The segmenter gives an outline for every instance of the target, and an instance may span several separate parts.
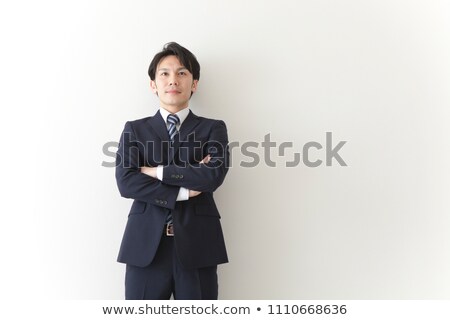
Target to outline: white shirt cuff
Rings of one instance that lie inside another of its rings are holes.
[[[176,201],[185,201],[189,199],[189,189],[183,188],[185,187],[180,187],[178,195]]]
[[[162,181],[163,179],[163,168],[165,168],[161,165],[159,165],[158,167],[157,165],[156,171],[156,175],[158,180]]]

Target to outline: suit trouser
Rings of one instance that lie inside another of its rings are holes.
[[[182,300],[217,300],[218,294],[217,266],[195,269],[185,269],[179,261],[174,244],[174,237],[170,237],[163,234],[158,250],[154,259],[150,265],[146,267],[138,267],[127,264],[126,268],[125,283],[125,298],[128,300],[154,300],[169,299],[173,293],[173,299]]]

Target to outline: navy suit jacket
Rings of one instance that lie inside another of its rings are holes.
[[[224,239],[220,222],[220,216],[212,194],[222,183],[228,170],[229,160],[227,129],[223,121],[198,117],[190,111],[173,143],[170,143],[166,125],[159,111],[154,116],[127,122],[121,136],[116,158],[116,181],[122,197],[134,199],[129,214],[117,261],[141,267],[149,265],[155,256],[162,234],[168,213],[172,212],[175,236],[174,240],[176,251],[182,265],[187,268],[200,268],[228,262]],[[159,165],[164,165],[162,181],[141,173],[139,168],[143,166],[155,167]],[[186,201],[176,201],[180,186],[203,193]],[[206,164],[199,163],[208,153],[212,159]]]

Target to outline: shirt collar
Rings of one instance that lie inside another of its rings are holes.
[[[180,127],[183,122],[187,117],[190,111],[189,107],[187,107],[183,109],[176,113],[175,114],[179,117],[180,121],[179,126],[180,124]],[[167,126],[167,118],[169,114],[172,114],[162,107],[160,107],[160,113],[166,124]]]

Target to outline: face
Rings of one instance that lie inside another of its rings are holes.
[[[192,92],[196,92],[198,80],[193,80],[192,74],[181,64],[176,56],[170,55],[162,59],[158,64],[155,76],[155,80],[151,82],[152,91],[159,96],[161,106],[170,112],[173,113],[177,112],[187,107]]]

